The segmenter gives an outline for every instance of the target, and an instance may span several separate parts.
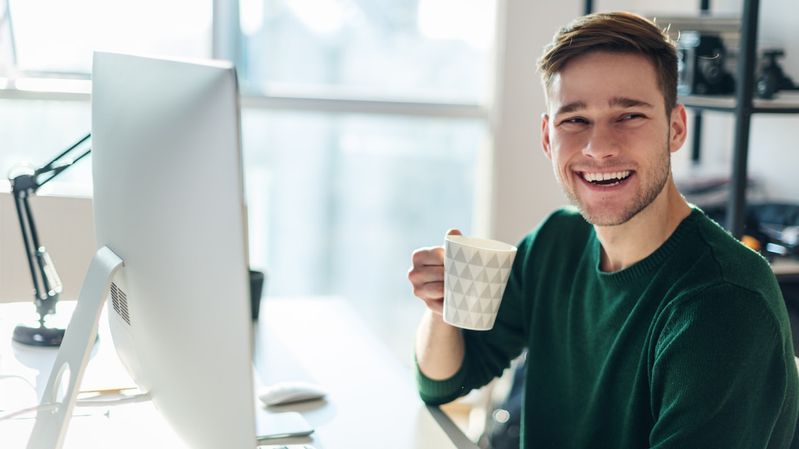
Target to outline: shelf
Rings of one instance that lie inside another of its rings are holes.
[[[776,277],[781,281],[787,281],[794,280],[799,281],[799,261],[794,259],[778,258],[771,264],[772,269]]]
[[[767,100],[756,98],[753,99],[753,113],[794,114],[799,112],[799,92],[780,92],[775,99]],[[735,112],[736,104],[734,96],[710,96],[690,95],[678,97],[678,101],[687,107],[697,109],[726,112]]]
[[[722,34],[736,35],[740,33],[741,23],[740,15],[736,14],[721,14],[701,13],[698,15],[669,15],[645,14],[646,17],[654,17],[657,25],[662,27],[667,26],[671,37],[676,40],[678,38],[681,31],[689,31],[712,32]]]

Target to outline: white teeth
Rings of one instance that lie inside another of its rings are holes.
[[[624,171],[604,173],[593,173],[583,172],[583,178],[587,181],[592,182],[599,181],[603,181],[615,179],[620,180],[627,178],[630,174],[629,169]]]

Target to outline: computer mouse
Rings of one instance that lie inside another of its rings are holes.
[[[327,393],[321,386],[313,383],[301,381],[284,381],[260,388],[257,395],[258,399],[266,406],[272,406],[311,400],[318,399],[325,397]]]

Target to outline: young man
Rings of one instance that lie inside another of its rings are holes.
[[[542,120],[542,145],[560,184],[575,207],[556,211],[521,242],[494,329],[485,332],[461,330],[444,323],[441,316],[443,291],[443,251],[440,247],[417,250],[409,276],[416,294],[428,307],[417,334],[418,385],[422,398],[433,405],[450,401],[500,375],[512,359],[527,349],[527,368],[522,421],[522,448],[788,448],[793,437],[799,411],[799,387],[788,318],[776,280],[764,259],[741,244],[681,197],[672,179],[669,156],[683,145],[686,137],[686,112],[676,101],[677,59],[675,47],[666,34],[644,18],[627,13],[585,15],[559,31],[539,62],[548,108]]]

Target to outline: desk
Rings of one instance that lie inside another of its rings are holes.
[[[357,448],[414,449],[476,448],[438,408],[424,406],[416,392],[411,371],[391,354],[372,334],[349,303],[340,297],[318,298],[265,299],[262,303],[261,318],[253,331],[256,381],[265,384],[288,379],[312,381],[323,385],[330,393],[326,400],[269,408],[267,412],[298,411],[317,429],[312,437],[278,440],[273,444],[312,444],[318,449]],[[161,447],[184,448],[151,404],[147,402],[114,407],[105,416],[106,408],[75,409],[85,415],[73,418],[64,449]],[[19,319],[32,311],[31,303],[0,304],[0,374],[20,374],[34,382],[41,394],[55,356],[54,350],[18,347],[10,341],[11,330]],[[103,382],[130,383],[111,346],[105,315],[101,319],[100,336],[82,386],[101,386]],[[4,448],[24,447],[32,420],[19,420],[0,423],[0,433]],[[12,380],[0,380],[0,408],[12,408],[13,397],[1,393],[11,389]],[[58,305],[66,310],[72,305],[66,302]]]

